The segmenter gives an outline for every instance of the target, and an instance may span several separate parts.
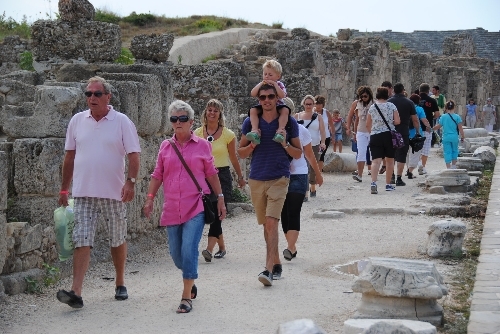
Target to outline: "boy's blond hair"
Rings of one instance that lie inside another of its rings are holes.
[[[281,76],[282,72],[282,68],[281,64],[277,61],[273,59],[269,59],[271,60],[267,60],[263,65],[263,69],[267,68],[271,68]]]

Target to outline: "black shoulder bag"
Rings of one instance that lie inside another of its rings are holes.
[[[459,129],[458,124],[455,120],[450,113],[447,113],[451,118],[456,125],[456,129],[458,134],[459,134]]]
[[[193,174],[191,170],[187,165],[174,142],[171,138],[169,141],[184,167],[192,179],[198,189],[200,193],[203,204],[205,217],[205,224],[212,224],[215,220],[215,214],[212,204],[208,195],[203,194],[203,191]]]
[[[393,148],[398,149],[404,147],[404,141],[402,136],[399,132],[391,130],[390,126],[389,125],[379,108],[375,102],[374,104],[375,108],[376,108],[383,120],[386,125],[391,133],[392,137]]]

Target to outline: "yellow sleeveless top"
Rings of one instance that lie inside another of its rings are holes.
[[[234,132],[226,127],[223,127],[221,136],[216,140],[211,142],[212,146],[212,154],[215,160],[215,165],[217,168],[222,167],[230,166],[229,152],[227,146],[235,137]],[[198,127],[194,132],[194,134],[203,139],[203,127]]]

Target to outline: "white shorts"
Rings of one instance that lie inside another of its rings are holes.
[[[426,138],[422,150],[420,151],[421,155],[425,156],[429,156],[429,154],[431,146],[432,136],[432,132],[430,132],[424,131],[424,135]]]
[[[366,162],[366,154],[368,147],[370,139],[370,133],[358,132],[356,133],[357,147],[358,150],[357,155],[357,162]]]

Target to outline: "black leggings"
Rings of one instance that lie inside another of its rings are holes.
[[[286,234],[290,230],[300,231],[300,215],[301,209],[305,195],[304,193],[287,193],[285,201],[282,209],[281,216],[281,221],[283,232]]]

